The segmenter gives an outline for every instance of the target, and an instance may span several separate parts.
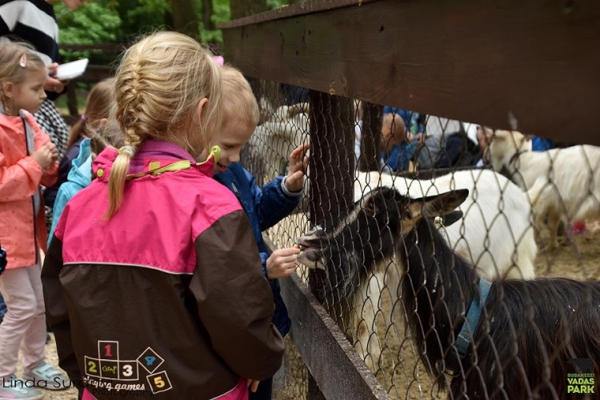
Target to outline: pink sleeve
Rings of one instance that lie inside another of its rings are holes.
[[[6,165],[6,159],[4,155],[0,153],[0,202],[6,202],[25,199],[31,197],[37,191],[42,175],[42,170],[40,165],[31,157],[26,157],[20,160],[16,164],[9,166]]]

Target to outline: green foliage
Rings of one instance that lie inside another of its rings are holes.
[[[77,11],[72,11],[65,7],[62,3],[58,3],[55,7],[55,11],[60,29],[60,42],[83,44],[102,43],[116,42],[120,35],[121,19],[116,12],[94,2],[83,4]]]
[[[54,6],[60,29],[60,42],[71,44],[130,43],[136,40],[138,36],[172,25],[170,13],[170,0],[90,0],[75,11],[68,10],[60,1]],[[71,51],[61,50],[61,54],[66,61],[87,57],[95,64],[108,64],[115,58],[116,54],[107,54],[101,51]],[[202,21],[202,0],[194,0],[200,23],[200,38],[215,47],[221,47],[223,42],[221,29],[207,30]],[[210,20],[216,25],[230,20],[230,0],[212,0],[213,12]],[[285,0],[261,0],[266,2],[270,9],[277,8],[289,2]]]
[[[133,41],[139,36],[156,30],[165,26],[166,16],[170,11],[170,4],[168,0],[120,0],[118,10],[123,23],[123,36],[121,39],[123,43],[127,43]]]
[[[289,1],[285,0],[266,0],[268,8],[271,9],[275,9],[280,7],[283,5],[287,5]]]
[[[229,0],[213,0],[213,13],[210,20],[216,25],[221,22],[230,21],[230,13]],[[205,29],[205,28],[200,17],[200,36],[203,42],[211,43],[218,45],[222,45],[223,41],[221,29],[209,30]],[[199,4],[196,9],[204,13],[204,11]]]
[[[117,43],[121,34],[121,20],[119,16],[115,11],[103,6],[98,2],[90,2],[83,5],[76,11],[72,11],[65,7],[63,3],[57,3],[54,7],[60,29],[59,34],[59,39],[60,43],[77,44]],[[92,58],[90,59],[104,58],[103,53],[96,51],[65,51],[61,50],[61,54],[66,61],[82,58]]]

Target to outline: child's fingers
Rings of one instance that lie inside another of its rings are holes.
[[[294,149],[290,155],[290,162],[293,158],[294,160],[298,159],[302,159],[302,157],[306,151],[310,148],[310,144],[303,144]]]
[[[286,248],[282,248],[278,249],[273,252],[273,256],[280,255],[299,254],[299,247],[293,246],[292,247]]]

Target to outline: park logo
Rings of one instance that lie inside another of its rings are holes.
[[[595,389],[595,376],[593,364],[591,360],[586,358],[576,358],[568,361],[568,363],[574,366],[579,372],[575,373],[567,373],[567,379],[568,383],[567,390],[568,393],[593,394]]]

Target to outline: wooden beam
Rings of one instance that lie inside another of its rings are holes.
[[[292,325],[290,333],[294,343],[324,396],[328,399],[389,399],[388,395],[365,365],[338,327],[306,286],[302,283],[297,275],[293,274],[288,278],[280,281],[284,300],[288,306],[288,310]]]
[[[225,22],[218,24],[218,28],[226,29],[250,25],[277,20],[284,18],[303,16],[314,13],[333,10],[365,4],[380,0],[313,0],[305,1],[299,0],[295,4],[285,5],[273,10],[263,12]]]
[[[499,2],[468,0],[447,1],[439,0],[406,1],[392,0],[370,1],[322,1],[297,4],[279,12],[283,16],[277,20],[274,11],[222,25],[226,51],[225,58],[249,76],[301,86],[327,93],[503,129],[514,129],[562,141],[600,145],[595,117],[600,104],[600,2],[533,0],[528,1],[506,0]]]

